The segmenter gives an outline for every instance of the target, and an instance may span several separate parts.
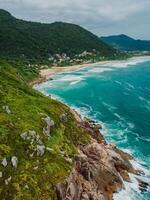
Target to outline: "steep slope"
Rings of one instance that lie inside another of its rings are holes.
[[[26,83],[26,76],[20,74],[18,69],[3,60],[0,60],[0,199],[2,200],[6,199],[19,200],[23,197],[24,200],[29,199],[45,199],[43,200],[49,199],[50,196],[56,199],[55,188],[55,184],[59,181],[63,181],[67,175],[68,176],[72,166],[73,165],[72,160],[76,151],[76,146],[80,144],[86,144],[89,139],[89,137],[84,130],[78,127],[76,122],[68,107],[58,102],[43,96],[43,95],[29,87]],[[63,114],[65,114],[67,121],[63,120]]]
[[[113,46],[115,48],[120,50],[131,51],[150,51],[150,41],[142,40],[136,40],[128,36],[124,35],[117,35],[115,36],[102,37],[99,39],[101,39],[108,44]]]
[[[72,24],[67,23],[57,22],[50,24],[45,24],[25,21],[17,19],[10,14],[6,11],[0,9],[0,55],[7,56],[20,56],[30,58],[34,58],[39,59],[43,58],[46,59],[53,55],[58,54],[65,54],[72,57],[85,51],[92,52],[98,52],[102,56],[113,57],[116,52],[113,48],[106,44],[93,34],[79,26]]]

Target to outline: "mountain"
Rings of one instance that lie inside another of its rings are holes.
[[[150,41],[142,40],[136,40],[126,35],[122,35],[124,34],[120,35],[117,35],[105,37],[103,37],[99,38],[103,40],[103,41],[117,49],[121,50],[130,51],[150,51]]]
[[[0,55],[2,56],[25,57],[29,58],[42,59],[46,59],[57,54],[66,54],[67,56],[74,57],[75,55],[83,53],[84,51],[97,53],[102,56],[109,57],[113,57],[118,52],[111,47],[105,43],[92,33],[77,25],[67,23],[59,22],[48,24],[33,22],[29,22],[22,20],[17,19],[10,14],[10,13],[6,11],[1,9],[0,12]]]

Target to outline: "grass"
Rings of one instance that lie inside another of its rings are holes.
[[[65,156],[73,159],[76,153],[76,147],[81,143],[86,143],[89,141],[89,137],[84,130],[78,127],[73,115],[70,112],[68,107],[57,101],[49,99],[42,94],[30,87],[27,83],[38,77],[38,73],[33,70],[28,70],[25,74],[24,70],[27,66],[22,65],[23,70],[21,71],[20,63],[17,63],[4,60],[0,60],[0,162],[5,158],[7,158],[8,164],[5,168],[0,163],[0,170],[3,174],[3,176],[0,180],[0,200],[21,200],[19,199],[27,200],[45,200],[51,198],[56,199],[55,186],[58,182],[63,182],[69,174],[73,164],[66,161]],[[34,150],[36,144],[30,144],[29,141],[25,141],[21,140],[20,134],[33,129],[39,136],[45,146],[54,150],[52,151],[45,151],[44,155],[40,157],[35,154],[33,157],[29,157],[29,152]],[[54,120],[55,124],[51,131],[51,137],[47,138],[43,133],[44,123],[42,119],[43,115],[47,115]],[[17,156],[18,160],[18,164],[17,168],[12,167],[10,160],[12,156]],[[64,113],[67,113],[68,118],[68,122],[61,122],[59,116]],[[3,106],[8,106],[11,112],[9,115],[3,108]],[[4,181],[9,178],[11,176],[11,180],[7,186]]]

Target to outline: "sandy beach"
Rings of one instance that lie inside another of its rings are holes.
[[[107,60],[105,61],[101,61],[93,63],[87,63],[76,65],[61,67],[58,66],[40,70],[40,79],[37,80],[32,83],[32,85],[37,84],[41,84],[39,83],[45,82],[50,79],[52,78],[52,76],[58,73],[69,72],[78,70],[84,68],[93,66],[97,66],[97,65],[99,66],[108,65],[120,60]],[[149,57],[147,56],[135,56],[131,58],[135,58],[139,57],[142,58]]]
[[[113,61],[99,61],[101,62],[91,63],[84,64],[69,66],[61,67],[57,66],[59,67],[54,67],[47,69],[40,70],[40,75],[41,79],[43,79],[47,80],[51,78],[54,74],[59,73],[66,72],[75,71],[83,68],[88,67],[95,65],[100,65],[109,64],[110,62],[112,63]]]

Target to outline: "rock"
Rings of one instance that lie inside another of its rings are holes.
[[[29,187],[26,183],[25,188],[26,189],[27,189],[28,191]]]
[[[45,146],[43,145],[37,145],[37,150],[36,148],[37,154],[37,156],[43,156],[45,152]]]
[[[138,183],[139,185],[139,189],[142,193],[147,192],[148,188],[149,186],[150,188],[150,185],[146,182],[137,178]]]
[[[72,163],[72,159],[68,157],[65,157],[65,159],[67,162],[71,164]]]
[[[28,133],[26,132],[23,133],[19,136],[24,140],[26,140]]]
[[[51,118],[47,116],[46,118],[43,118],[44,122],[46,123],[46,127],[43,128],[43,133],[47,136],[49,137],[50,135],[50,131],[51,127],[55,126],[54,125],[54,121],[50,119]]]
[[[60,120],[63,122],[67,122],[68,121],[67,114],[63,114],[59,116]]]
[[[8,159],[4,158],[1,163],[4,167],[6,167],[8,163],[7,164],[7,160]]]
[[[54,149],[47,147],[46,146],[46,150],[50,152],[54,152]]]
[[[11,113],[11,109],[10,111],[9,106],[4,106],[2,107],[8,115],[9,114]]]
[[[38,166],[36,166],[32,169],[37,170],[38,168]]]
[[[5,185],[8,185],[12,178],[11,175],[9,178],[5,180]]]
[[[16,168],[17,168],[18,162],[18,158],[15,156],[14,155],[11,159],[12,166]]]
[[[63,184],[59,183],[56,185],[56,189],[57,199],[59,200],[63,200],[64,198],[63,199],[64,195],[63,192],[62,185]]]
[[[120,174],[124,181],[131,182],[128,172],[126,170],[122,170],[121,169]]]
[[[29,129],[28,134],[31,138],[35,138],[36,136],[36,131],[32,130],[30,130]]]
[[[3,176],[3,173],[1,171],[0,173],[0,178],[4,177]]]
[[[113,193],[117,192],[124,187],[123,180],[130,181],[129,172],[133,171],[133,167],[129,162],[130,156],[124,154],[120,151],[116,150],[112,145],[108,145],[103,143],[98,143],[98,141],[92,138],[91,143],[92,144],[80,146],[78,150],[79,154],[75,158],[75,164],[73,169],[70,175],[64,184],[59,184],[59,187],[57,187],[57,194],[59,194],[59,199],[70,199],[81,200],[79,199],[88,200],[112,200],[113,196]]]

